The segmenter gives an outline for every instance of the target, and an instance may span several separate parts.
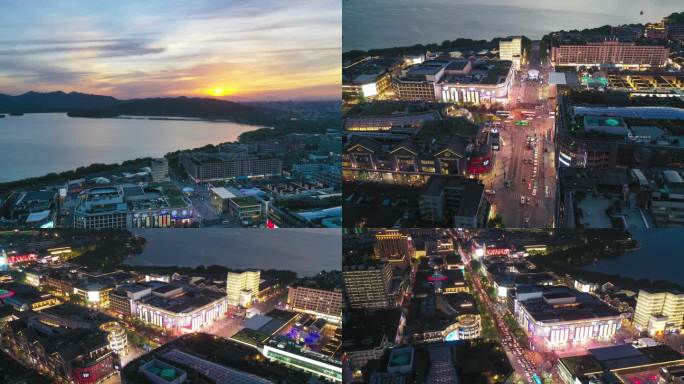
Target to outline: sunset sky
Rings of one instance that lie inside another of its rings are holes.
[[[341,67],[341,0],[231,1],[46,1],[4,1],[0,18],[0,93],[19,94],[28,91],[73,91],[110,95],[120,98],[132,98],[158,96],[210,96],[236,100],[335,99],[340,98]]]

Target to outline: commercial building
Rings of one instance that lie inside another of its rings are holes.
[[[478,105],[487,102],[507,103],[513,77],[513,66],[511,61],[503,60],[479,60],[475,61],[459,59],[453,60],[433,60],[412,66],[402,71],[402,75],[393,77],[392,81],[396,96],[402,100],[415,101],[434,101],[456,103],[462,103]]]
[[[414,184],[427,181],[432,175],[442,175],[457,176],[465,173],[467,166],[466,158],[468,142],[460,136],[452,137],[448,140],[437,140],[430,143],[424,143],[428,138],[419,137],[386,147],[379,141],[365,137],[355,137],[347,144],[343,157],[343,180],[357,179],[380,180],[405,184]],[[429,140],[437,139],[432,136]]]
[[[19,192],[16,196],[13,203],[9,207],[7,219],[12,222],[14,222],[31,227],[38,227],[47,228],[54,225],[54,221],[57,193],[53,190],[39,190],[35,191],[29,191]]]
[[[18,319],[5,324],[2,334],[2,342],[3,348],[9,351],[16,358],[41,373],[58,381],[80,384],[95,384],[100,383],[116,373],[114,366],[118,364],[118,360],[110,348],[106,332],[97,330],[77,329],[59,329],[29,321],[29,319]]]
[[[179,337],[127,364],[121,371],[122,382],[130,383],[151,382],[157,384],[176,384],[196,382],[198,377],[205,382],[227,384],[305,383],[315,379],[315,375],[286,367],[282,364],[275,364],[251,347],[209,334],[200,332]],[[141,373],[147,377],[141,380]],[[215,353],[220,350],[224,353]]]
[[[262,206],[262,202],[254,196],[241,196],[239,197],[233,197],[229,199],[228,206],[228,211],[245,225],[249,225],[258,224],[262,222],[263,211]]]
[[[118,287],[117,289],[116,289],[109,292],[109,303],[110,301],[109,309],[126,317],[130,317],[136,313],[136,305],[139,300],[146,296],[150,295],[153,287],[143,284],[136,283]]]
[[[521,61],[523,53],[522,44],[522,37],[513,37],[505,39],[499,39],[499,56],[500,60],[512,61],[513,66],[516,70],[520,68]]]
[[[174,366],[154,358],[139,367],[139,371],[149,379],[153,384],[181,384],[185,382],[187,378],[187,372]]]
[[[302,286],[291,286],[288,290],[288,297],[287,301],[289,309],[295,312],[310,314],[337,323],[341,323],[342,313],[342,303],[343,305],[342,291],[337,289],[333,290],[320,289],[312,287]]]
[[[128,207],[124,200],[123,189],[115,187],[101,187],[88,190],[81,193],[78,204],[73,213],[74,227],[84,229],[126,229],[128,226]]]
[[[343,266],[343,274],[345,297],[349,308],[384,308],[396,306],[390,291],[392,280],[392,268],[390,264],[385,262],[380,262],[346,266]]]
[[[426,188],[421,194],[419,200],[419,209],[421,218],[426,221],[436,223],[449,223],[453,222],[455,227],[464,228],[484,228],[489,212],[489,204],[485,198],[484,185],[477,180],[460,177],[450,178],[436,176],[431,178]]]
[[[669,50],[666,46],[643,45],[636,45],[632,43],[623,43],[616,41],[606,41],[598,43],[588,43],[584,45],[561,45],[557,47],[551,47],[551,60],[554,67],[573,67],[578,68],[582,66],[613,67],[623,69],[641,69],[663,67],[667,64]]]
[[[650,23],[646,23],[644,30],[644,37],[650,39],[667,39],[667,32],[666,28],[665,23],[661,21],[662,22]]]
[[[684,113],[681,109],[670,107],[632,106],[586,106],[572,105],[572,95],[568,98],[564,97],[559,98],[559,117],[556,121],[557,127],[557,159],[560,167],[597,168],[611,168],[616,166],[637,167],[647,167],[677,163],[684,155],[684,148],[678,144],[680,139],[679,134],[667,127],[684,119]],[[622,135],[610,135],[600,131],[599,126],[612,126],[626,133]],[[585,116],[591,116],[589,127],[585,125]],[[626,125],[625,131],[618,126]],[[653,123],[662,120],[662,124]],[[578,126],[583,128],[578,131]]]
[[[216,291],[205,289],[194,289],[190,290],[185,288],[171,285],[164,285],[152,290],[151,294],[141,299],[136,306],[136,317],[145,323],[157,326],[175,332],[182,333],[195,332],[219,319],[224,317],[228,309],[228,304],[226,296]]]
[[[681,173],[672,169],[668,169],[661,172],[655,172],[651,174],[648,182],[650,187],[651,197],[650,203],[651,213],[658,227],[684,227],[684,180]]]
[[[318,377],[322,377],[333,382],[342,383],[342,365],[339,360],[311,350],[301,345],[292,342],[284,338],[277,337],[269,341],[263,348],[263,353],[265,357],[271,360],[295,369],[302,370]]]
[[[344,118],[344,127],[346,131],[358,133],[360,132],[373,133],[377,134],[382,132],[386,133],[405,134],[409,135],[414,132],[426,122],[437,120],[439,117],[434,111],[419,113],[398,113],[390,115],[380,116],[349,116]]]
[[[79,194],[77,204],[73,214],[73,224],[75,228],[90,229],[100,229],[111,228],[115,229],[138,228],[162,228],[190,224],[193,220],[193,211],[191,203],[169,182],[144,187],[132,184],[126,184],[98,187],[85,190]]]
[[[236,195],[224,187],[215,187],[210,189],[210,201],[213,206],[220,212],[228,212],[229,210],[230,199],[235,198]]]
[[[570,288],[562,286],[548,287],[541,286],[536,289],[528,290],[524,293],[518,290],[514,307],[516,319],[522,328],[531,336],[542,341],[547,348],[554,349],[562,348],[568,344],[581,345],[591,342],[610,341],[621,326],[621,314],[591,294],[580,292]]]
[[[392,78],[392,85],[396,95],[400,100],[415,101],[438,101],[438,94],[435,85],[443,76],[450,61],[440,61],[432,60],[415,65],[409,67],[401,71],[401,76],[396,76]]]
[[[412,239],[410,235],[404,234],[397,230],[385,230],[376,234],[375,237],[374,254],[377,259],[389,262],[391,264],[395,264],[403,266],[408,266],[412,258],[415,257],[415,248]]]
[[[168,159],[164,157],[160,158],[156,158],[152,159],[150,164],[151,176],[153,182],[160,182],[169,180],[169,172]]]
[[[226,283],[226,293],[229,306],[230,305],[248,307],[257,297],[259,292],[260,274],[260,270],[248,270],[243,272],[228,272]]]
[[[196,182],[218,181],[243,177],[247,178],[280,176],[282,173],[282,163],[280,159],[272,158],[259,158],[254,155],[250,155],[246,149],[237,149],[228,152],[184,154],[181,159],[182,165],[191,178]]]
[[[119,355],[123,355],[128,347],[128,342],[127,337],[126,330],[121,323],[114,321],[110,321],[112,322],[107,322],[100,325],[99,329],[107,333],[107,339],[109,342],[109,346],[111,350],[115,353]]]
[[[342,349],[345,353],[344,357],[349,363],[352,370],[361,370],[372,360],[377,360],[381,358],[387,349],[399,344],[406,319],[400,308],[394,308],[370,311],[362,310],[355,310],[345,311],[345,318],[343,322],[343,332]]]
[[[684,293],[664,292],[657,292],[641,289],[638,294],[637,299],[637,303],[634,316],[634,326],[643,331],[647,331],[649,335],[656,335],[664,333],[676,332],[680,332],[684,323]]]
[[[367,57],[363,59],[343,67],[342,79],[342,92],[343,100],[355,100],[361,98],[373,98],[382,94],[389,89],[391,82],[391,73],[396,70],[402,61],[393,58],[371,57]]]
[[[670,377],[670,370],[677,372],[684,364],[684,355],[665,345],[660,345],[637,348],[630,343],[602,348],[588,349],[589,354],[569,357],[563,357],[559,359],[557,372],[564,384],[591,383],[603,384],[622,383],[676,383],[676,381],[667,381]]]

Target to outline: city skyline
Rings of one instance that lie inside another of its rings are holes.
[[[237,101],[299,99],[333,99],[339,92],[339,58],[341,50],[341,9],[332,0],[311,4],[299,1],[279,4],[263,1],[219,5],[201,1],[191,5],[174,2],[161,4],[157,2],[114,4],[66,2],[46,4],[13,2],[11,16],[6,12],[0,27],[0,88],[3,93],[16,95],[29,91],[49,92],[57,90],[109,95],[119,98],[178,96],[213,97]],[[314,35],[308,33],[312,27],[318,32]]]

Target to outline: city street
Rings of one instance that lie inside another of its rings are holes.
[[[209,184],[196,184],[190,181],[185,182],[171,175],[171,180],[179,189],[192,188],[194,191],[188,195],[194,209],[194,218],[200,223],[200,227],[209,226],[234,227],[243,227],[235,218],[220,214],[217,210],[211,203],[210,197]]]
[[[555,111],[555,105],[545,97],[545,85],[548,69],[540,66],[538,45],[533,45],[529,66],[524,68],[516,75],[510,97],[513,107],[498,116],[502,119],[500,124],[501,149],[494,153],[494,166],[491,172],[481,178],[486,188],[495,191],[490,197],[493,212],[502,216],[505,227],[554,227],[554,221],[556,178],[553,137],[554,118],[549,115]],[[529,70],[539,70],[539,79],[530,79],[526,76]]]
[[[496,310],[497,303],[492,301],[483,286],[481,279],[483,278],[479,272],[473,270],[470,263],[472,259],[468,253],[462,249],[461,242],[456,233],[452,231],[452,236],[456,244],[458,244],[458,250],[467,271],[472,278],[474,293],[486,307],[479,310],[486,310],[493,320],[495,328],[499,331],[501,338],[500,342],[514,370],[529,383],[535,383],[534,377],[539,378],[541,377],[539,368],[530,360],[530,356],[534,354],[525,346],[520,345],[507,324],[501,311]]]

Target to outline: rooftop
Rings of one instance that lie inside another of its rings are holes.
[[[556,322],[586,320],[598,318],[614,317],[616,318],[620,316],[619,312],[591,294],[580,292],[570,288],[562,286],[542,287],[543,293],[546,299],[540,299],[536,298],[523,301],[520,303],[526,310],[536,321],[551,322]],[[555,305],[548,302],[549,300],[567,297],[575,297],[574,303],[566,303],[566,305]]]

